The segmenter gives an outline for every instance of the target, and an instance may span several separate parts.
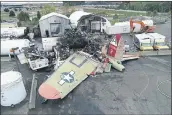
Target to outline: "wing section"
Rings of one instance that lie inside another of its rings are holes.
[[[46,80],[39,88],[39,94],[43,97],[47,99],[54,99],[63,98],[78,85],[89,76],[87,75],[90,74],[95,70],[98,65],[98,62],[90,58],[88,58],[88,54],[86,54],[82,52],[77,52],[69,57],[51,76],[51,77]]]
[[[137,59],[140,57],[136,55],[123,55],[123,57],[122,61],[125,61]]]

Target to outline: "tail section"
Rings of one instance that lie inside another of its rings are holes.
[[[117,60],[122,61],[123,57],[124,46],[124,42],[120,34],[116,34],[113,39],[110,43],[108,53],[108,55],[112,57]]]

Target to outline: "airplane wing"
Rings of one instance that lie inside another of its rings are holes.
[[[57,70],[39,87],[39,94],[43,97],[47,99],[54,99],[63,98],[77,86],[84,80],[94,71],[95,71],[99,63],[92,59],[86,54],[82,52],[77,52],[70,56]]]
[[[137,59],[140,57],[136,55],[123,55],[123,57],[122,61],[125,61]]]

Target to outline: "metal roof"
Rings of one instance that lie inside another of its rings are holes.
[[[147,34],[143,33],[144,34],[135,34],[136,37],[140,40],[144,40],[145,38],[149,38],[151,37]]]
[[[83,11],[76,11],[72,13],[69,18],[72,24],[78,25],[77,24],[79,19],[83,16],[91,14],[92,13],[88,13]]]
[[[147,34],[156,39],[163,38],[161,39],[165,39],[165,36],[157,33],[147,33]]]
[[[67,17],[67,16],[53,12],[51,13],[50,13],[41,17],[39,21],[41,21],[48,18],[52,16],[56,16],[64,18],[68,20],[70,19]]]

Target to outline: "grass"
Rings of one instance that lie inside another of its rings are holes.
[[[113,26],[116,22],[119,22],[119,20],[117,19],[112,19],[114,20],[109,20]]]
[[[112,17],[116,14],[118,15],[118,19],[112,19],[108,21],[110,21],[112,25],[116,23],[117,21],[118,23],[120,18],[121,19],[127,17],[134,16],[138,16],[143,15],[141,16],[146,16],[146,13],[144,12],[139,12],[125,11],[116,10],[110,9],[93,9],[89,8],[91,9],[85,8],[84,11],[86,12],[90,12],[91,13],[105,15],[103,16],[107,17],[105,16]]]
[[[17,16],[18,12],[15,12],[15,15],[17,15],[13,17],[9,17],[9,12],[5,12],[1,11],[1,20],[16,20],[17,18]]]
[[[99,13],[103,12],[103,13],[111,15],[118,14],[122,14],[126,16],[136,16],[141,15],[145,15],[147,14],[143,12],[139,12],[125,11],[114,10],[106,9],[84,9],[84,11],[94,13]]]
[[[14,17],[9,17],[9,12],[5,12],[1,11],[1,20],[17,20],[17,16],[20,12],[19,11],[15,12],[16,16]],[[22,21],[22,26],[28,26],[29,27],[34,25],[38,23],[38,20],[37,22],[33,21],[27,21],[23,23]],[[32,12],[32,11],[31,10],[31,12]]]

